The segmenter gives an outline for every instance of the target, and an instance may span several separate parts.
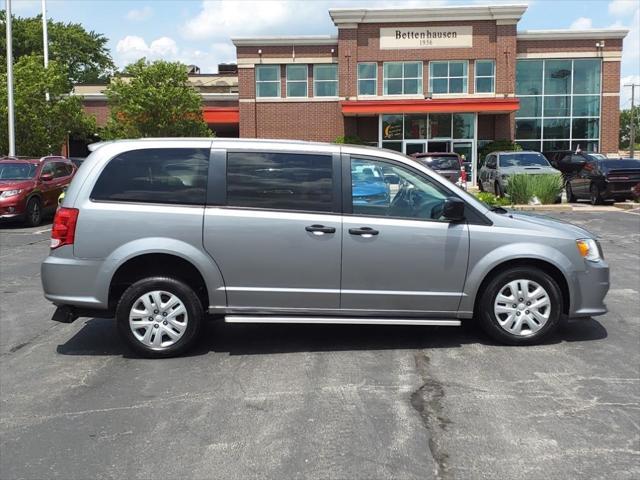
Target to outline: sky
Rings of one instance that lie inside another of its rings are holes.
[[[47,0],[47,12],[49,17],[57,21],[76,22],[107,37],[114,60],[119,68],[143,56],[152,59],[180,60],[185,63],[198,65],[203,73],[216,72],[218,63],[235,62],[235,49],[229,39],[233,37],[271,35],[292,35],[337,34],[328,13],[328,8],[383,8],[470,4],[525,3],[529,5],[518,26],[518,30],[551,29],[625,28],[631,30],[624,42],[622,66],[622,84],[640,83],[640,0],[492,0],[224,0],[209,1],[193,0]],[[21,16],[30,16],[41,12],[41,0],[12,0],[13,14]],[[630,107],[630,88],[624,86],[621,91],[621,108]]]

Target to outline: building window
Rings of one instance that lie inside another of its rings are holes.
[[[338,68],[337,64],[321,64],[319,65],[314,65],[314,80],[313,78],[314,86],[314,97],[338,97]]]
[[[358,63],[358,95],[377,95],[377,63]]]
[[[601,59],[550,59],[548,60],[518,60],[516,70],[516,92],[520,101],[520,108],[516,115],[516,141],[525,148],[542,151],[578,148],[597,151],[599,145],[601,70]]]
[[[260,98],[263,97],[281,97],[280,88],[280,65],[259,65],[255,67],[256,83],[256,97]]]
[[[287,97],[307,97],[307,83],[308,69],[307,65],[286,65],[286,93]]]
[[[468,89],[468,61],[438,61],[436,62],[430,62],[430,75],[429,79],[430,87],[430,92],[436,94],[444,94],[467,93]]]
[[[422,62],[385,62],[383,66],[383,95],[413,95],[422,94]]]
[[[475,63],[475,93],[495,93],[495,62],[492,60],[477,60]]]

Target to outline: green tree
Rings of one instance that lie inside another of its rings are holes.
[[[105,83],[113,72],[115,67],[107,45],[108,39],[101,34],[91,31],[86,31],[82,25],[75,23],[68,23],[56,22],[49,18],[48,23],[49,51],[49,59],[57,62],[66,68],[67,90],[69,91],[72,85],[78,83]],[[38,55],[43,56],[42,25],[42,16],[38,16],[25,18],[14,16],[12,24],[14,61],[18,61],[22,56]],[[0,11],[0,69],[6,72],[6,11]]]
[[[157,61],[150,63],[142,59],[124,68],[123,75],[113,79],[105,92],[110,108],[110,117],[101,134],[102,139],[156,137],[213,136],[202,117],[200,94],[189,84],[187,67],[178,62]]]
[[[628,149],[630,146],[631,123],[633,118],[635,125],[635,141],[636,145],[640,143],[640,106],[637,106],[632,109],[621,110],[620,115],[619,147],[622,149]]]
[[[46,70],[43,65],[43,57],[35,55],[28,55],[20,58],[14,65],[14,101],[16,153],[20,155],[37,156],[59,152],[69,132],[80,138],[93,134],[96,130],[95,119],[83,112],[81,98],[68,95],[66,68],[53,60]],[[6,71],[0,73],[0,153],[8,153],[7,77]],[[49,102],[45,97],[49,93]]]

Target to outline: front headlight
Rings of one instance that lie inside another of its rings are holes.
[[[599,246],[596,240],[592,239],[577,239],[576,242],[578,250],[582,257],[589,261],[595,262],[601,259],[601,255]]]
[[[19,189],[16,189],[12,190],[7,190],[0,193],[0,198],[7,198],[18,195],[23,190]]]

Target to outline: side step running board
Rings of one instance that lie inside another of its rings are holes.
[[[422,319],[400,318],[349,317],[313,317],[277,316],[250,316],[228,315],[224,317],[226,323],[276,323],[299,324],[347,324],[345,325],[358,324],[387,325],[418,325],[441,326],[461,326],[461,320],[449,319],[445,320],[441,319]]]

